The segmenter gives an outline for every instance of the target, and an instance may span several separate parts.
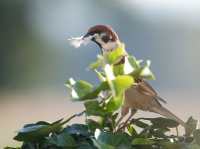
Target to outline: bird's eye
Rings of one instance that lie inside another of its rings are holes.
[[[110,37],[107,35],[105,34],[101,36],[102,41],[106,43],[110,40]]]

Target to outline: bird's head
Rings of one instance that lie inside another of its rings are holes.
[[[90,27],[85,35],[81,37],[77,38],[71,38],[71,44],[75,46],[75,47],[79,47],[82,43],[85,44],[86,44],[90,41],[92,41],[96,43],[103,51],[111,51],[115,49],[116,49],[120,42],[117,34],[110,26],[104,25],[95,25],[97,26]]]

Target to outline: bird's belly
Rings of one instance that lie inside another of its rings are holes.
[[[127,107],[134,109],[140,109],[145,111],[149,111],[153,105],[154,103],[154,99],[150,96],[140,93],[135,87],[132,87],[125,92],[125,97],[124,106]]]

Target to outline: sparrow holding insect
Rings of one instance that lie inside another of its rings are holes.
[[[132,85],[130,88],[125,91],[125,97],[123,105],[121,109],[121,116],[118,122],[120,122],[128,113],[131,108],[131,113],[128,119],[129,120],[136,112],[138,110],[148,111],[157,113],[165,117],[176,121],[180,124],[185,127],[185,122],[183,121],[163,106],[160,102],[162,102],[167,103],[163,100],[146,80],[142,78],[135,78],[135,80],[136,84]],[[78,47],[82,44],[86,45],[89,41],[92,41],[96,43],[100,48],[102,52],[102,54],[111,52],[120,46],[121,42],[117,34],[110,26],[102,25],[97,25],[92,27],[91,27],[84,36],[77,38],[73,38],[69,39],[71,44],[77,48]],[[118,62],[113,65],[115,66],[120,65],[125,63],[127,58],[127,52],[124,53],[124,54]]]

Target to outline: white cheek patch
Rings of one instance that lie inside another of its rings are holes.
[[[105,44],[104,42],[102,45],[103,49],[107,50],[105,51],[110,51],[114,50],[117,46],[116,42],[109,42]]]
[[[68,40],[70,44],[71,45],[76,48],[79,48],[83,43],[83,45],[87,45],[91,40],[93,37],[94,36],[90,36],[83,38],[83,36],[79,37],[73,37],[69,39]]]

